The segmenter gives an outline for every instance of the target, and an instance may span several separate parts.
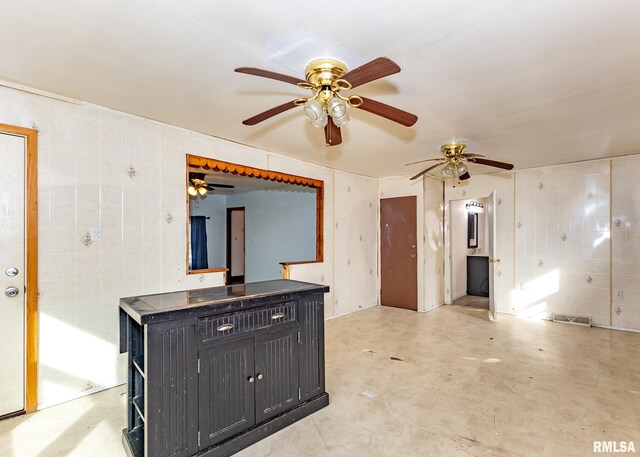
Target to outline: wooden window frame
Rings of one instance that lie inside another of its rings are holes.
[[[221,160],[186,154],[186,173],[185,186],[187,221],[189,220],[189,197],[186,189],[189,184],[189,167],[193,167],[251,177],[310,187],[316,189],[316,260],[293,262],[281,262],[283,269],[283,277],[287,278],[290,265],[315,263],[324,262],[324,181],[300,176],[233,163]],[[187,224],[186,268],[187,274],[199,274],[203,271],[189,271],[189,224]],[[214,272],[223,271],[227,275],[227,268],[217,268],[206,271]]]
[[[25,413],[35,412],[37,408],[37,392],[38,346],[38,208],[37,160],[38,130],[0,123],[0,133],[24,137],[26,144],[26,276],[26,295],[25,380]]]

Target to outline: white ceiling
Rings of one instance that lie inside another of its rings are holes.
[[[438,155],[438,144],[456,138],[467,138],[471,151],[524,168],[640,152],[640,2],[634,0],[512,1],[443,0],[355,1],[316,4],[298,1],[116,0],[4,0],[0,22],[0,78],[147,117],[337,169],[377,177],[416,173],[421,165],[406,167],[402,164]],[[306,62],[321,56],[340,58],[352,69],[382,55],[399,63],[403,72],[351,91],[417,114],[420,120],[410,129],[356,109],[351,111],[351,121],[342,129],[343,145],[325,148],[322,131],[312,127],[298,108],[252,127],[241,125],[241,120],[307,93],[292,85],[233,72],[234,67],[253,66],[302,77]],[[472,164],[472,174],[494,169]]]

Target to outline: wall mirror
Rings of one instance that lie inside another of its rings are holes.
[[[227,284],[236,284],[282,278],[282,264],[302,263],[322,261],[323,245],[323,181],[206,158],[188,155],[185,192],[187,197],[187,270],[189,274],[225,271]]]
[[[472,212],[468,212],[468,241],[467,248],[478,248],[478,213]]]

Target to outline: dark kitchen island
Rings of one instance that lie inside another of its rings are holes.
[[[131,457],[189,456],[228,456],[328,405],[329,397],[325,390],[324,361],[324,295],[330,287],[291,280],[274,280],[251,283],[120,299],[120,351],[128,353],[128,384],[127,427],[123,432],[123,445]]]

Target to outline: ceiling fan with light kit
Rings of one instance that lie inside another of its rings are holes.
[[[486,159],[483,155],[466,152],[467,145],[464,143],[451,142],[453,143],[447,143],[441,146],[440,151],[444,157],[432,159],[427,159],[405,164],[407,166],[430,161],[438,161],[438,163],[429,167],[409,179],[414,180],[420,177],[439,166],[445,165],[441,172],[442,176],[446,178],[457,178],[462,181],[470,178],[469,170],[465,163],[475,163],[503,169],[510,170],[514,168],[513,164]]]
[[[236,186],[225,184],[210,183],[205,180],[205,174],[203,173],[190,172],[189,175],[188,189],[187,187],[188,194],[192,197],[202,197],[206,196],[209,191],[213,192],[217,188],[233,188]]]
[[[251,67],[235,68],[236,72],[272,79],[296,85],[301,88],[310,90],[314,93],[308,98],[299,98],[275,107],[243,121],[244,125],[254,125],[297,106],[303,106],[305,114],[315,128],[324,128],[326,146],[333,146],[342,143],[340,128],[350,120],[348,107],[361,109],[408,127],[414,125],[417,120],[415,115],[380,102],[356,95],[345,96],[340,91],[348,91],[369,82],[400,72],[400,68],[396,63],[385,57],[380,57],[349,72],[344,62],[329,58],[316,59],[307,64],[305,72],[306,81],[295,77]]]

